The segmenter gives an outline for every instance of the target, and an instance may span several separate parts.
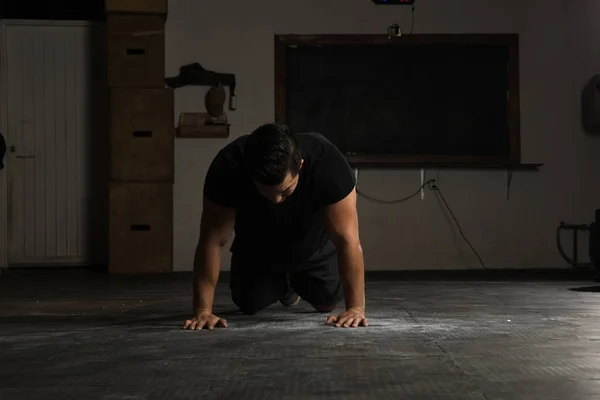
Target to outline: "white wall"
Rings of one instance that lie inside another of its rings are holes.
[[[594,209],[600,207],[600,138],[591,138],[582,132],[579,115],[580,90],[591,75],[600,72],[600,25],[596,23],[600,5],[596,0],[459,0],[417,0],[415,33],[520,33],[522,149],[523,162],[538,162],[546,164],[539,172],[516,172],[513,177],[511,199],[506,201],[506,173],[501,171],[464,171],[442,170],[438,178],[439,184],[466,234],[490,268],[564,267],[557,253],[554,238],[556,225],[562,220],[584,223],[592,221]],[[229,114],[233,135],[228,139],[178,139],[176,145],[175,222],[175,270],[190,270],[198,234],[204,173],[216,152],[230,140],[274,119],[274,69],[273,52],[274,34],[303,33],[384,33],[389,25],[396,22],[407,31],[410,26],[410,7],[377,7],[369,0],[263,0],[259,2],[240,0],[205,2],[194,0],[170,0],[167,28],[167,76],[177,75],[180,65],[197,61],[207,68],[237,74],[238,110]],[[477,259],[460,237],[432,192],[427,192],[424,201],[417,198],[399,205],[384,206],[359,200],[360,226],[367,270],[480,268]],[[361,170],[359,188],[371,196],[386,199],[402,197],[419,187],[420,171],[375,171]],[[204,111],[204,88],[187,88],[176,90],[175,112]],[[226,251],[224,270],[229,268],[229,255]],[[437,170],[429,170],[427,176],[437,176]]]

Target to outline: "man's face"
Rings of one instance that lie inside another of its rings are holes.
[[[255,182],[255,184],[260,194],[262,195],[270,201],[276,204],[282,203],[288,197],[293,193],[296,188],[298,184],[299,178],[299,173],[294,177],[289,171],[282,183],[278,185],[273,186],[269,186]]]

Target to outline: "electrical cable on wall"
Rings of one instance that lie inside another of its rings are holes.
[[[435,183],[435,179],[430,179],[426,181],[413,193],[403,198],[392,200],[383,200],[372,197],[365,194],[358,189],[358,170],[355,170],[357,193],[358,196],[367,200],[380,204],[397,204],[408,200],[418,195],[422,189],[427,187],[435,192],[438,197],[442,200],[442,202],[450,214],[456,225],[462,238],[469,246],[478,259],[483,268],[484,269],[488,269],[481,257],[464,233],[458,220],[442,193],[439,187]]]
[[[422,185],[421,185],[417,191],[403,198],[398,199],[394,200],[382,200],[371,197],[365,194],[357,189],[358,196],[367,200],[381,204],[397,204],[408,200],[418,195],[421,191],[424,188],[431,183],[435,183],[433,179],[427,181]]]
[[[455,222],[460,234],[464,240],[470,247],[480,262],[484,269],[488,269],[483,261],[481,257],[472,244],[467,238],[464,233],[457,218],[448,204],[441,191],[437,185],[433,184],[430,188],[439,195],[442,201]]]

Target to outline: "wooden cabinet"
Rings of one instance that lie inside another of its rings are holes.
[[[168,8],[167,0],[105,0],[105,8],[107,12],[146,14],[167,14]]]
[[[108,82],[110,87],[165,87],[165,46],[164,17],[157,15],[109,14],[107,20]]]
[[[173,103],[173,90],[165,88],[112,88],[110,98],[110,110],[111,115],[110,128],[111,180],[116,181],[143,181],[174,182],[174,126]]]
[[[110,93],[109,137],[110,141],[109,226],[109,274],[144,274],[165,273],[173,271],[173,193],[174,171],[174,105],[173,90],[165,87],[165,24],[167,0],[106,0],[107,19],[107,75]]]
[[[109,189],[109,213],[110,217],[109,226],[109,273],[114,274],[146,274],[167,273],[172,271],[173,257],[173,184],[167,183],[111,182]]]

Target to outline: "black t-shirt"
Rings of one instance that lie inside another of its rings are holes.
[[[324,208],[343,199],[352,192],[356,183],[354,173],[345,158],[337,148],[323,136],[317,133],[300,133],[295,135],[301,147],[304,163],[300,171],[298,184],[293,194],[279,204],[272,203],[259,193],[254,183],[248,176],[243,167],[243,153],[247,135],[236,139],[221,150],[210,165],[205,181],[204,194],[209,200],[219,205],[236,209],[235,236],[231,249],[234,254],[278,264],[293,264],[308,259],[320,250],[330,240],[325,230]]]

